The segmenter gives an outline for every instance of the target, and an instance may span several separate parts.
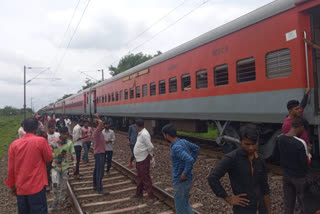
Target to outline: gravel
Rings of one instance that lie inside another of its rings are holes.
[[[194,205],[199,203],[203,206],[199,206],[195,209],[202,213],[232,214],[232,207],[222,199],[216,197],[212,192],[207,181],[207,177],[210,170],[219,160],[200,155],[193,168],[194,178],[193,186],[190,192],[190,203]],[[157,183],[158,186],[164,189],[167,188],[169,193],[173,194],[172,183],[170,153],[170,147],[165,145],[154,143],[155,148],[154,150],[156,165],[151,171],[151,175],[153,183]],[[268,175],[271,194],[272,213],[283,213],[284,211],[282,184],[282,177],[269,173]],[[114,148],[114,159],[123,161],[127,163],[131,155],[130,149],[128,145],[126,136],[120,134],[116,134],[117,139]],[[229,195],[232,193],[228,175],[226,175],[220,180]]]

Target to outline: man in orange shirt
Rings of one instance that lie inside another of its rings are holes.
[[[26,134],[21,138],[15,141],[10,145],[8,153],[8,176],[5,184],[11,188],[13,194],[17,196],[18,210],[19,214],[27,214],[36,213],[38,214],[47,213],[47,205],[45,187],[48,183],[46,168],[46,162],[52,161],[53,154],[52,153],[52,149],[45,138],[36,136],[35,134],[38,128],[38,122],[35,118],[31,118],[24,121],[24,127]]]

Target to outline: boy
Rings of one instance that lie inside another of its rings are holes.
[[[77,170],[76,169],[76,157],[74,148],[72,142],[68,138],[69,135],[67,127],[62,127],[59,132],[60,132],[60,136],[59,140],[56,140],[50,144],[53,149],[53,153],[52,170],[51,169],[53,188],[54,197],[51,209],[56,210],[59,205],[64,209],[66,205],[65,201],[66,195],[66,188],[67,188],[66,184],[68,177],[68,172],[69,164],[67,158],[69,155],[73,163],[73,171]]]
[[[84,126],[85,127],[81,128],[81,136],[86,136],[83,140],[84,153],[82,159],[84,164],[85,162],[88,166],[89,161],[88,158],[88,153],[90,149],[91,143],[91,137],[93,132],[91,127],[89,127],[89,121],[85,120],[87,121],[84,121]]]
[[[59,140],[60,134],[57,132],[55,132],[55,124],[51,123],[49,123],[48,126],[48,131],[47,136],[48,136],[47,138],[49,145],[56,140]],[[52,161],[46,164],[47,169],[48,185],[47,191],[50,191],[51,179],[50,173],[52,166],[51,168],[52,164]]]

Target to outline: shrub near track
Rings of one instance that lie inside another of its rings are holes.
[[[17,132],[20,126],[20,124],[23,119],[23,115],[5,116],[0,115],[0,157],[1,159],[3,155],[8,149],[10,144],[15,140],[17,136]]]

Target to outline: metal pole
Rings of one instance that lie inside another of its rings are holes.
[[[105,70],[101,69],[102,73],[102,81],[104,81],[104,71]]]
[[[310,88],[309,72],[308,55],[307,44],[305,41],[305,50],[306,64],[307,81],[307,87]],[[304,36],[305,40],[307,38],[306,31],[304,31]]]
[[[26,66],[24,66],[24,121],[26,118]]]

